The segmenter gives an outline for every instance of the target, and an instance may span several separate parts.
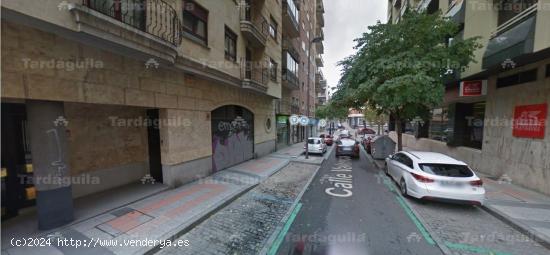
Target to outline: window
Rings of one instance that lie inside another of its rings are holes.
[[[547,65],[546,66],[546,77],[550,77],[550,64],[549,64]]]
[[[272,38],[277,39],[277,35],[278,25],[276,21],[275,21],[273,17],[270,17],[270,19],[269,34],[270,34]]]
[[[270,78],[271,80],[276,82],[277,80],[277,71],[278,65],[274,60],[270,58],[269,65]]]
[[[413,161],[407,156],[401,153],[398,153],[394,156],[396,156],[395,160],[408,167],[412,169],[413,167]]]
[[[287,0],[288,6],[288,7],[290,11],[294,16],[297,22],[299,19],[299,11],[296,5],[295,4],[294,0]]]
[[[206,44],[207,44],[207,31],[208,15],[208,11],[194,2],[190,0],[185,0],[183,8],[183,24],[182,22],[184,32],[185,32],[194,38]]]
[[[455,177],[471,177],[473,176],[473,172],[465,165],[442,164],[418,164],[421,169],[421,170],[427,173],[440,176]]]
[[[225,27],[225,58],[232,61],[236,61],[236,47],[237,35],[231,31],[228,27]]]
[[[292,73],[296,76],[298,75],[298,70],[299,66],[297,62],[290,53],[287,52],[286,55],[286,69]]]
[[[498,78],[497,81],[497,88],[501,88],[520,84],[535,81],[537,80],[537,69],[533,69],[526,71],[522,72],[512,75],[504,77]]]

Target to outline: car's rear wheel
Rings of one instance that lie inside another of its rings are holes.
[[[405,180],[402,178],[400,181],[400,186],[399,184],[401,193],[403,196],[407,196],[407,188]]]

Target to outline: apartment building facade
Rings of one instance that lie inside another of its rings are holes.
[[[447,78],[445,83],[446,91],[443,106],[432,111],[432,118],[425,127],[426,132],[418,132],[417,137],[405,136],[404,146],[420,149],[434,150],[444,152],[469,163],[473,168],[497,178],[511,179],[513,183],[550,195],[550,129],[547,116],[550,99],[550,34],[547,29],[550,22],[550,1],[546,0],[497,1],[489,0],[449,0],[403,1],[388,1],[388,22],[398,23],[406,9],[433,13],[439,10],[442,14],[460,25],[461,30],[453,40],[478,36],[483,47],[475,52],[475,63],[471,63],[464,73],[455,72]]]
[[[322,0],[283,0],[283,45],[282,60],[283,64],[282,77],[282,88],[281,99],[277,101],[276,107],[277,121],[277,147],[281,148],[304,140],[306,135],[306,126],[291,125],[289,118],[292,115],[308,116],[313,120],[316,102],[316,90],[319,86],[315,78],[323,63],[319,61],[323,52],[322,41],[315,43],[310,43],[315,37],[322,37],[322,30],[324,26],[324,8]],[[315,120],[308,127],[311,135],[315,130]],[[310,78],[308,78],[308,66]],[[309,110],[307,108],[309,99]]]
[[[2,218],[14,216],[23,208],[36,205],[40,229],[50,229],[74,220],[73,199],[140,181],[151,181],[176,186],[193,181],[241,162],[274,151],[276,143],[274,100],[281,98],[282,7],[279,0],[248,1],[172,0],[43,0],[2,0]]]

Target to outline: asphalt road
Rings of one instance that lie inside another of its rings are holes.
[[[346,157],[336,158],[332,151],[301,199],[302,206],[278,250],[277,254],[396,254],[443,254],[430,238],[423,235],[422,228],[418,228],[413,215],[383,180],[375,166],[362,155],[360,159],[354,160]]]

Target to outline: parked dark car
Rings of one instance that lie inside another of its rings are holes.
[[[336,141],[337,148],[336,146],[336,157],[343,156],[350,156],[353,158],[359,158],[360,150],[359,146],[359,142],[358,142],[353,139],[347,137],[343,137]]]

